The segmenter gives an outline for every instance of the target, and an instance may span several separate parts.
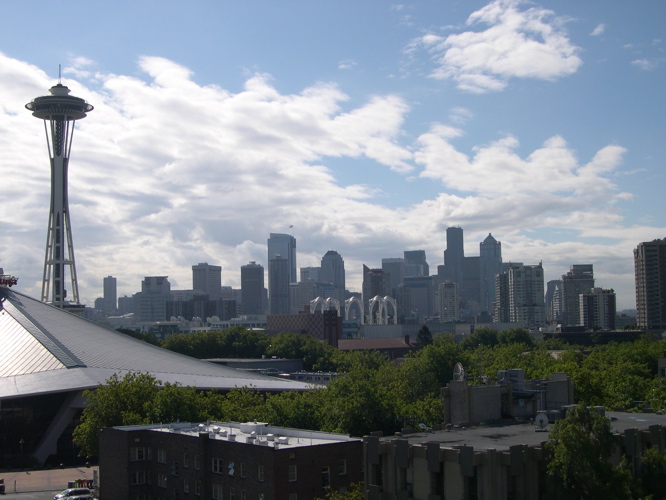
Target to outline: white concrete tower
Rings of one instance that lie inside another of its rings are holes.
[[[25,106],[36,117],[44,121],[47,143],[51,165],[51,198],[45,258],[41,300],[60,308],[80,306],[68,203],[68,167],[75,121],[83,118],[94,108],[81,98],[68,95],[71,90],[59,82],[49,90],[51,95],[38,97]],[[71,286],[71,295],[67,297],[66,282],[66,270],[68,270]]]

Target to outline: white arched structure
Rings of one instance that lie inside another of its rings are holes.
[[[369,315],[368,324],[372,324],[387,325],[389,316],[388,314],[389,310],[389,305],[391,305],[393,309],[393,324],[397,324],[397,305],[396,300],[387,296],[384,297],[376,296],[369,300],[369,308],[368,306]],[[377,311],[376,322],[373,313],[376,304],[377,306]]]
[[[355,304],[358,306],[359,312],[359,318],[360,324],[364,324],[363,302],[357,297],[355,296],[350,298],[345,301],[345,313],[344,320],[349,320],[350,319],[349,315],[352,305]]]
[[[325,299],[321,297],[318,297],[310,301],[310,312],[311,314],[316,312],[318,306],[321,305],[321,311],[335,309],[340,317],[341,313],[341,309],[339,301],[335,298],[331,297]]]

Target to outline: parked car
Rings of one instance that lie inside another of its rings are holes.
[[[90,489],[86,488],[69,488],[59,493],[54,496],[54,500],[58,500],[62,499],[73,500],[79,498],[93,498]]]

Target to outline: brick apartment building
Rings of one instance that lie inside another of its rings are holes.
[[[326,485],[337,491],[344,491],[363,479],[361,460],[363,444],[361,440],[338,434],[273,427],[263,423],[227,423],[209,422],[199,424],[183,423],[105,428],[100,433],[100,500],[111,500],[123,498],[137,500],[157,499],[270,500],[306,500],[324,496]]]
[[[342,319],[335,310],[317,311],[313,313],[309,313],[309,308],[307,308],[299,314],[285,315],[269,315],[267,319],[266,332],[270,334],[277,334],[281,332],[289,332],[307,334],[319,340],[324,341],[334,347],[338,347],[338,339],[342,337]]]

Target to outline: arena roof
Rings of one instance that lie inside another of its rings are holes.
[[[305,390],[311,386],[304,383],[260,375],[202,361],[148,344],[22,294],[5,287],[0,287],[0,399],[96,388],[115,373],[122,375],[130,371],[147,372],[163,383],[178,383],[204,390],[216,389],[222,391],[245,386],[264,391]]]

